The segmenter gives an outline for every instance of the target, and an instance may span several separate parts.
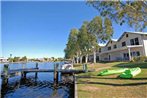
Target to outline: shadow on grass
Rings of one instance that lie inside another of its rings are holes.
[[[117,80],[147,80],[147,78],[135,78],[127,79],[117,78],[119,77],[115,78],[111,78],[103,77],[102,78],[96,77],[84,76],[78,76],[78,78],[89,79],[104,79]]]
[[[128,63],[123,63],[112,66],[113,67],[127,68],[131,68],[138,67],[143,68],[147,68],[147,62],[135,62],[137,63],[130,62],[126,62]]]
[[[104,64],[116,62],[117,61],[99,61],[96,63],[100,63]]]
[[[147,82],[143,82],[133,83],[121,84],[111,83],[97,82],[91,82],[85,81],[81,81],[76,84],[99,84],[104,85],[117,86],[134,86],[143,85],[147,84]]]

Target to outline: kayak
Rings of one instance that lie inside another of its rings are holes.
[[[98,75],[100,76],[109,75],[122,73],[126,71],[127,70],[129,69],[127,68],[120,68],[122,69],[109,70],[108,69],[101,71]]]
[[[132,78],[139,74],[140,72],[141,74],[141,69],[138,67],[134,68],[132,68],[128,70],[127,69],[124,73],[120,74],[120,76],[118,77],[123,78]]]

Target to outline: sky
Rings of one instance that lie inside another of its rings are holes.
[[[49,2],[25,1],[21,2],[17,1],[9,2],[11,1],[4,2],[4,0],[1,4],[1,26],[2,54],[3,57],[9,57],[11,53],[13,57],[14,56],[21,56],[19,57],[26,56],[31,58],[54,57],[64,57],[64,51],[71,28],[75,28],[79,29],[82,24],[85,20],[89,21],[97,15],[99,15],[99,12],[92,7],[88,6],[83,0],[83,2],[75,1],[70,2],[66,1],[47,1]],[[114,33],[113,38],[119,38],[123,32],[128,31],[135,31],[127,25],[120,26],[114,23],[113,25],[114,29]]]

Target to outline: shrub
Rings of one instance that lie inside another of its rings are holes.
[[[132,60],[132,62],[147,62],[147,57],[145,56],[140,56],[138,57],[134,57]]]

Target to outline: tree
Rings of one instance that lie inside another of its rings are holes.
[[[25,61],[26,62],[27,61],[27,57],[25,56],[21,58],[20,61]]]
[[[113,33],[112,23],[111,22],[109,18],[106,18],[102,19],[102,17],[98,16],[97,16],[93,18],[87,26],[88,30],[88,32],[90,32],[93,36],[92,35],[93,38],[92,39],[96,42],[93,42],[92,49],[94,57],[94,63],[96,63],[96,51],[98,47],[97,43],[101,43],[105,42],[105,41],[110,39],[112,37]],[[104,23],[103,21],[104,19]]]
[[[89,48],[88,47],[88,35],[87,26],[88,22],[85,21],[79,30],[78,39],[78,41],[80,49],[80,63],[82,63],[82,59],[85,54],[86,56],[85,62],[87,62],[87,61],[88,57],[87,59],[88,55],[87,57],[88,53],[87,53]]]
[[[13,60],[13,62],[18,62],[20,59],[20,57],[14,57]]]
[[[89,40],[91,48],[90,46],[90,52],[93,52],[93,58],[94,56],[93,62],[96,63],[96,52],[98,48],[98,44],[97,41],[96,36],[95,36],[90,33],[89,34]]]
[[[45,60],[43,61],[48,61],[48,58],[46,57],[42,58]]]
[[[70,34],[68,38],[68,43],[67,41],[66,48],[64,50],[65,54],[65,58],[69,59],[69,58],[73,60],[73,63],[76,55],[78,44],[77,46],[78,43],[77,42],[78,30],[76,29],[72,29],[70,32]]]
[[[9,62],[13,62],[13,58],[11,57],[9,57],[8,60]]]
[[[111,19],[112,22],[113,20],[117,23],[121,25],[125,24],[123,23],[128,23],[130,27],[131,27],[135,28],[136,32],[137,30],[140,31],[141,31],[147,27],[147,2],[146,0],[138,1],[140,0],[136,1],[138,0],[133,1],[129,0],[131,1],[122,1],[124,0],[120,1],[119,0],[117,1],[113,1],[109,2],[111,1],[94,0],[89,0],[87,3],[97,9],[100,13],[100,15],[108,18]]]
[[[51,57],[51,60],[54,61],[56,59],[53,57]]]
[[[91,54],[92,47],[96,47],[97,45],[96,37],[92,34],[88,32],[87,25],[88,27],[89,22],[85,21],[84,22],[79,31],[78,39],[79,47],[80,45],[81,55],[81,63],[82,61],[82,56],[85,56],[85,63],[89,62],[88,61],[88,56],[90,52]]]

